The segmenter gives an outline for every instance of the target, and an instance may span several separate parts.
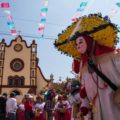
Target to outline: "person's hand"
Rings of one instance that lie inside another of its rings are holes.
[[[63,111],[64,114],[67,110],[66,107],[63,107],[62,111]]]
[[[52,114],[54,117],[55,115],[55,111],[53,109]]]

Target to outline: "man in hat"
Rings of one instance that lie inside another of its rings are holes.
[[[30,94],[26,94],[25,96],[25,100],[26,99],[24,103],[25,111],[25,120],[32,120],[34,116],[33,109],[33,96]]]
[[[86,113],[86,111],[91,110],[92,114],[92,119],[95,120],[119,120],[120,118],[119,113],[120,115],[120,109],[119,107],[120,99],[116,99],[120,97],[120,91],[118,87],[120,86],[120,79],[119,81],[120,75],[120,52],[114,49],[114,45],[116,44],[117,38],[117,33],[118,31],[116,27],[113,23],[111,23],[109,19],[104,18],[99,14],[91,14],[93,15],[86,16],[77,21],[76,23],[71,26],[59,36],[59,38],[55,43],[56,47],[63,52],[64,52],[69,55],[73,56],[74,60],[73,66],[73,70],[78,74],[79,74],[79,78],[81,83],[80,92],[80,97],[82,98],[87,97],[90,102],[90,108],[89,106],[83,109],[80,109],[81,114]],[[69,35],[71,36],[66,36]]]

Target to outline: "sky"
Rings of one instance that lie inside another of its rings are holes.
[[[102,13],[102,17],[106,15],[110,16],[111,21],[120,26],[120,6],[117,6],[116,3],[120,3],[120,0],[48,0],[48,9],[46,18],[46,22],[44,23],[45,27],[44,32],[44,38],[42,39],[38,38],[40,37],[40,31],[38,31],[38,24],[40,21],[41,17],[40,15],[42,6],[42,2],[46,0],[0,0],[0,3],[5,2],[10,2],[10,7],[6,10],[9,10],[13,19],[14,24],[18,34],[20,34],[24,40],[26,40],[27,44],[29,45],[31,44],[33,40],[35,40],[37,44],[37,56],[39,59],[39,65],[43,74],[47,80],[48,79],[49,79],[51,72],[54,76],[55,83],[56,82],[58,82],[60,78],[63,82],[67,77],[74,77],[74,74],[71,72],[72,68],[72,58],[62,54],[61,53],[57,51],[53,44],[56,38],[57,40],[57,35],[67,28],[67,26],[71,25],[72,21],[71,19],[75,16],[79,7],[81,2],[87,2],[87,5],[81,13],[82,16],[85,15],[97,13]],[[4,11],[7,9],[0,8],[0,42],[3,38],[5,39],[7,44],[9,45],[10,41],[16,37],[11,35],[10,34],[10,30],[8,25],[7,24],[7,16]],[[118,43],[117,47],[119,47],[120,46]],[[120,36],[119,33],[118,36]]]

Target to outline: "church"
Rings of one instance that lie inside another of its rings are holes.
[[[39,66],[38,65],[37,50],[37,45],[35,42],[35,40],[33,40],[30,46],[28,46],[25,40],[24,41],[20,35],[13,40],[11,41],[9,45],[8,46],[3,38],[1,42],[0,43],[0,94],[5,93],[3,92],[10,94],[11,92],[15,92],[18,95],[23,95],[27,93],[35,94],[39,94],[42,89],[49,84],[50,80],[46,79],[42,73],[42,72]]]

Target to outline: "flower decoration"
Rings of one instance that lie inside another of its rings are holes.
[[[106,17],[105,15],[104,19],[100,13],[98,14],[91,14],[87,16],[80,17],[77,21],[70,26],[64,31],[62,31],[62,33],[58,35],[58,39],[57,40],[56,39],[54,44],[57,49],[63,53],[67,55],[71,56],[76,59],[80,59],[80,55],[77,50],[75,46],[75,39],[80,35],[88,35],[92,37],[98,44],[110,47],[114,47],[118,41],[118,37],[117,36],[118,30],[116,25],[112,23],[111,22],[107,15]]]
[[[52,98],[56,96],[56,91],[52,88],[50,88],[45,96],[47,100],[52,100]]]

